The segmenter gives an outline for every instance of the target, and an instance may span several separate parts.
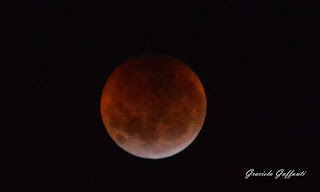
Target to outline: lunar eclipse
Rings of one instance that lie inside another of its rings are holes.
[[[120,65],[108,78],[103,89],[101,98],[100,107],[103,122],[108,133],[114,142],[125,151],[135,156],[150,159],[159,159],[172,156],[180,152],[186,148],[195,140],[202,128],[205,119],[207,103],[205,92],[201,82],[198,77],[187,64],[175,58],[163,55],[149,54],[129,59]]]

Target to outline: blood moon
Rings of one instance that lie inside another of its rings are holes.
[[[154,55],[148,54],[129,59],[119,66],[109,77],[103,89],[100,106],[102,119],[108,133],[114,142],[121,148],[132,155],[143,158],[152,159],[159,159],[172,156],[180,152],[192,143],[199,133],[205,120],[207,103],[204,89],[198,77],[186,64],[179,60],[168,56],[160,55]]]

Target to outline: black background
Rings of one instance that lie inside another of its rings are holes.
[[[317,87],[312,85],[312,81],[320,77],[316,61],[315,39],[319,35],[314,18],[315,10],[313,4],[297,4],[290,2],[283,4],[254,4],[250,2],[213,1],[202,3],[159,3],[151,1],[147,3],[109,1],[78,1],[71,3],[12,3],[3,11],[6,22],[4,39],[9,42],[4,53],[8,65],[4,76],[8,78],[5,85],[13,95],[6,95],[4,106],[9,108],[3,117],[8,121],[4,126],[13,131],[14,139],[5,138],[9,143],[6,158],[15,164],[5,174],[11,186],[23,190],[37,188],[43,191],[55,190],[86,191],[188,191],[242,190],[247,185],[258,190],[269,190],[276,184],[283,191],[290,185],[301,191],[313,191],[318,185],[314,181],[319,180],[319,152],[316,142],[319,136],[315,122],[319,104],[311,102]],[[107,134],[100,116],[100,98],[105,81],[117,66],[129,58],[148,52],[167,54],[185,62],[196,72],[203,84],[207,97],[207,116],[202,130],[197,138],[187,149],[172,157],[160,160],[147,160],[132,156],[117,147]],[[273,174],[282,167],[286,170],[307,171],[305,177],[293,177],[288,180],[263,177],[244,179],[246,171],[253,168],[258,172],[273,170]]]

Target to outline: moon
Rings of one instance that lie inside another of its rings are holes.
[[[204,123],[206,114],[207,102],[204,88],[198,77],[187,64],[175,58],[169,56],[154,54],[147,54],[128,59],[117,68],[114,71],[108,78],[103,89],[101,99],[100,108],[102,120],[107,132],[116,144],[125,151],[137,157],[148,159],[160,159],[170,157],[182,151],[190,145],[198,135],[201,130]]]

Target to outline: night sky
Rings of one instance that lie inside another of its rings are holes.
[[[209,1],[205,3],[159,3],[151,1],[143,3],[132,2],[82,1],[66,4],[37,2],[11,3],[4,13],[6,20],[4,29],[8,45],[3,53],[9,64],[5,69],[6,87],[13,96],[5,95],[4,107],[8,108],[4,118],[9,121],[3,126],[11,129],[14,140],[8,137],[5,141],[10,141],[6,148],[8,153],[4,158],[15,164],[5,173],[9,185],[21,191],[36,189],[43,191],[164,191],[234,191],[248,188],[270,191],[275,186],[284,192],[288,185],[301,191],[313,191],[319,184],[319,150],[316,144],[319,139],[319,127],[314,123],[319,117],[319,103],[310,102],[315,98],[316,87],[311,83],[319,78],[319,68],[316,64],[315,38],[320,34],[312,20],[316,11],[312,4],[258,4],[226,1]],[[199,77],[205,89],[207,98],[207,114],[202,130],[196,139],[187,149],[172,157],[160,160],[141,159],[128,154],[116,145],[107,134],[100,115],[100,99],[103,87],[109,75],[125,60],[144,53],[159,53],[178,58],[189,65]],[[283,169],[287,171],[293,168],[296,172],[307,171],[305,177],[292,177],[288,179],[269,177],[252,177],[244,179],[246,172],[252,168],[259,172]]]

